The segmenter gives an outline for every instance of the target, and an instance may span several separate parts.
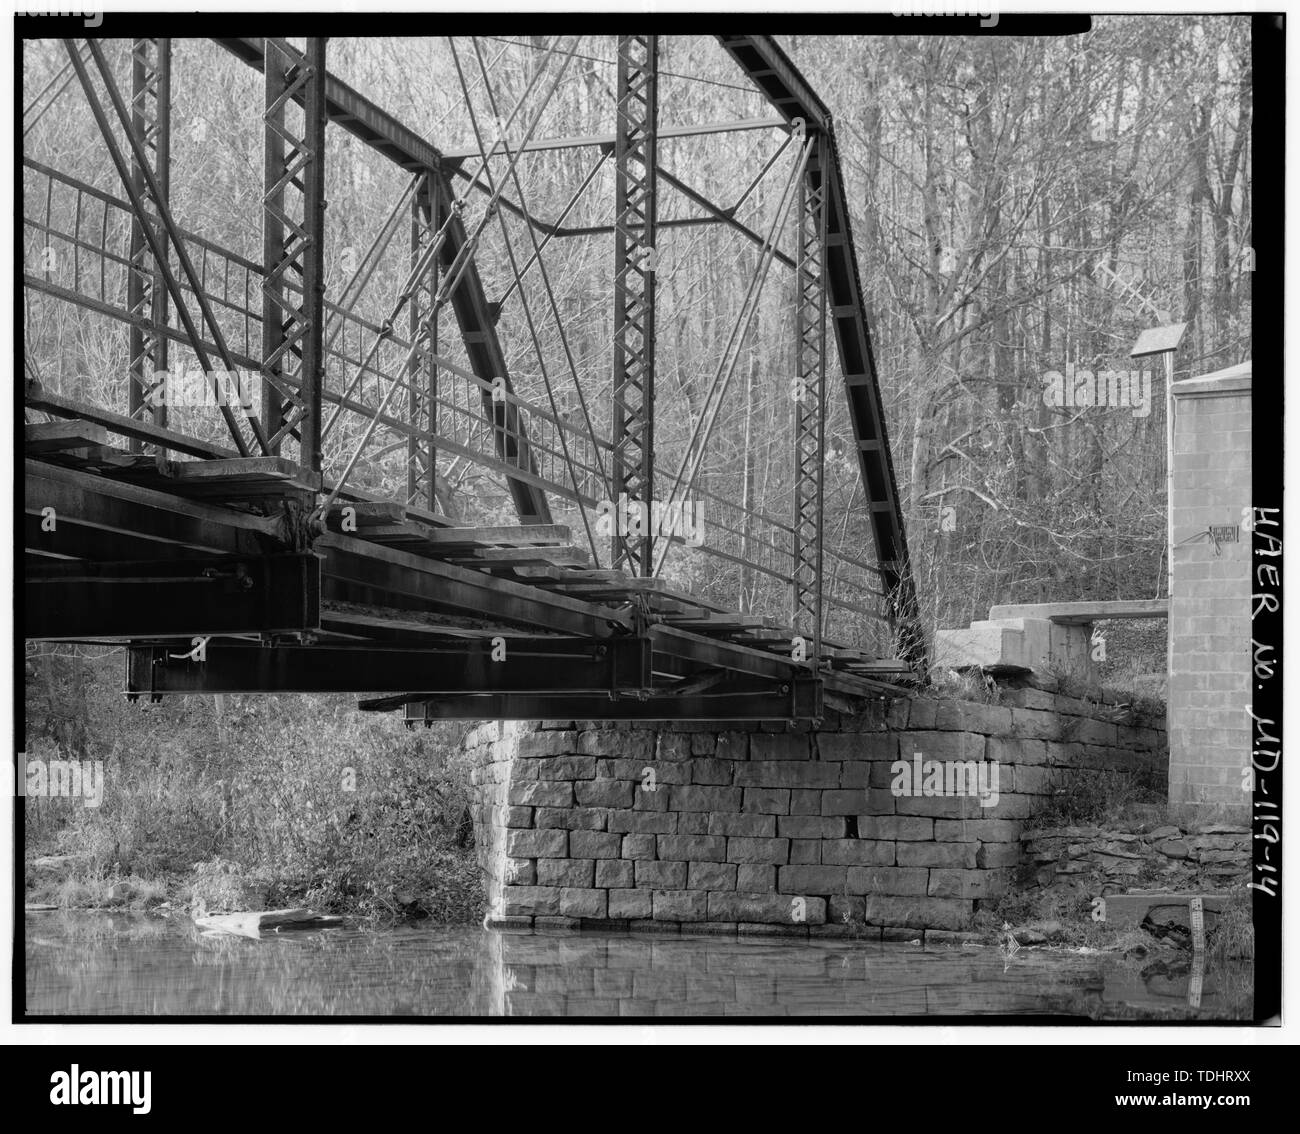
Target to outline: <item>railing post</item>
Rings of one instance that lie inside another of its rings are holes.
[[[142,217],[132,212],[127,283],[127,307],[132,318],[129,333],[129,371],[128,413],[133,417],[144,417],[147,411],[156,425],[166,425],[167,413],[165,401],[149,407],[145,399],[156,374],[168,370],[168,337],[155,329],[166,324],[168,316],[167,290],[144,233]],[[131,126],[146,153],[152,158],[152,171],[165,198],[169,193],[170,165],[171,54],[170,39],[135,39],[132,50]],[[138,194],[146,192],[145,176],[133,154],[131,177]],[[129,448],[137,453],[143,450],[143,443],[132,438]],[[166,233],[162,233],[162,245],[166,248]]]
[[[639,506],[645,511],[640,532],[614,533],[611,561],[643,577],[653,573],[653,533],[651,529],[653,494],[656,204],[657,35],[618,37],[616,141],[614,152],[616,171],[614,310],[612,501],[621,517],[621,495],[626,494],[630,513]]]
[[[321,395],[324,375],[323,342],[324,236],[325,38],[309,37],[305,56],[283,42],[267,38],[265,52],[263,245],[265,270],[263,300],[263,416],[271,437],[282,427],[294,399],[286,401],[280,391],[292,389],[291,375],[297,378],[297,396],[306,411],[295,432],[299,440],[299,462],[306,471],[320,472]],[[290,127],[287,109],[297,101],[302,109],[294,115],[301,127]]]
[[[823,624],[823,551],[825,398],[826,376],[826,309],[825,266],[826,214],[823,143],[816,138],[799,191],[797,223],[798,240],[795,303],[795,332],[796,372],[793,390],[794,438],[794,558],[792,576],[792,616],[794,627],[809,643],[808,657],[820,659]]]

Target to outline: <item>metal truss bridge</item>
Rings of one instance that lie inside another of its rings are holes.
[[[63,40],[56,73],[24,109],[23,201],[25,428],[25,634],[28,639],[125,643],[128,695],[336,691],[365,694],[363,708],[405,710],[407,718],[818,720],[828,706],[851,709],[923,673],[925,657],[831,114],[770,36],[716,36],[713,84],[759,114],[701,123],[690,77],[661,68],[661,36],[531,37],[528,65],[503,76],[504,39],[461,37],[447,41],[458,81],[458,149],[442,149],[332,72],[325,38]],[[173,110],[190,72],[236,59],[249,150],[241,208],[208,191],[213,140]],[[587,60],[587,98],[603,103],[612,131],[563,137],[560,99]],[[30,131],[57,99],[74,100],[91,147],[36,146]],[[739,308],[704,327],[678,283],[696,268],[695,291],[738,273]],[[786,353],[734,382],[759,316],[778,311]],[[329,202],[343,177],[361,185],[381,222],[359,235]],[[767,436],[729,437],[738,397],[767,398]],[[829,419],[855,496],[828,515]],[[696,173],[722,170],[749,187],[736,203],[717,203]],[[662,409],[693,371],[690,420]],[[743,459],[745,446],[772,454],[759,478]]]

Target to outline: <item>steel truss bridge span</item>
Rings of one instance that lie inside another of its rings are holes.
[[[925,655],[831,114],[770,36],[717,36],[754,113],[693,125],[662,125],[683,76],[661,73],[658,35],[595,44],[571,35],[533,43],[526,79],[498,83],[499,41],[466,37],[448,41],[474,145],[444,151],[330,71],[326,40],[217,39],[257,80],[262,164],[256,209],[261,248],[239,250],[226,225],[181,224],[174,94],[182,76],[173,40],[63,41],[62,89],[93,123],[111,188],[32,145],[24,154],[25,632],[29,639],[126,643],[127,693],[361,692],[367,709],[404,709],[408,718],[818,720],[828,706],[851,710],[924,672]],[[656,415],[656,384],[682,367],[667,349],[683,315],[661,278],[703,231],[724,231],[749,267],[741,309],[712,337],[686,423]],[[716,470],[747,340],[778,294],[787,314],[793,372],[775,379],[786,458],[737,488]],[[381,198],[383,222],[338,265],[326,194],[336,130],[398,190]],[[737,136],[767,149],[736,203],[719,204],[664,158]],[[576,59],[596,59],[608,67],[613,130],[570,137],[545,132]],[[855,528],[826,512],[832,384],[843,385],[856,477]],[[554,265],[566,247],[600,250],[599,317],[612,334],[582,334]],[[64,357],[117,336],[127,368],[120,383],[66,375]],[[570,161],[576,180],[544,218],[529,163]],[[33,128],[54,102],[43,91],[28,106]]]

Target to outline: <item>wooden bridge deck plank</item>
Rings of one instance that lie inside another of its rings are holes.
[[[108,477],[188,498],[239,501],[290,493],[318,491],[321,483],[318,475],[306,473],[295,463],[283,457],[272,456],[168,462],[165,471],[160,471],[154,462],[107,472]]]
[[[78,419],[41,423],[29,423],[25,425],[25,451],[32,456],[53,452],[93,448],[108,448],[108,432],[104,427]]]

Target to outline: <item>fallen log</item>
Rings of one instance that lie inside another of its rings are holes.
[[[335,915],[319,915],[303,907],[269,911],[241,912],[218,915],[194,917],[194,923],[201,929],[212,932],[221,932],[253,938],[260,938],[264,932],[277,932],[281,930],[302,930],[334,927],[342,924],[342,917]]]

